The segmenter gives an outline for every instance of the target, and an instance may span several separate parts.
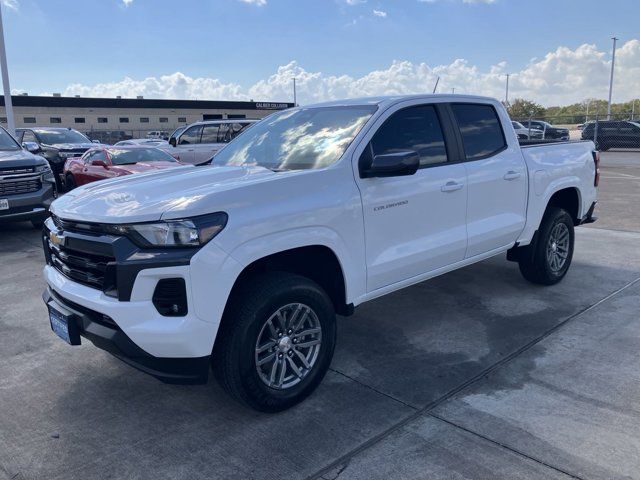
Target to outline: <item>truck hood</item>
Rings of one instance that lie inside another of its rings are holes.
[[[51,206],[52,213],[64,219],[93,222],[118,224],[188,217],[224,210],[230,201],[237,203],[242,200],[236,195],[224,195],[225,199],[220,198],[222,193],[244,188],[255,183],[274,180],[293,172],[275,173],[262,167],[252,167],[180,166],[153,172],[130,175],[93,183],[80,187],[54,201]]]
[[[89,143],[63,143],[48,145],[49,146],[59,150],[73,150],[86,149],[103,146],[104,145],[91,142]]]
[[[36,156],[25,150],[18,150],[4,151],[0,150],[0,169],[6,169],[20,167],[33,167],[38,165],[47,164],[46,160],[42,157]]]

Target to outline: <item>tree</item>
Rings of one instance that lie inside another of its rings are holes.
[[[508,113],[512,119],[527,119],[530,117],[545,117],[546,110],[543,106],[532,101],[520,98],[516,98],[508,107]]]

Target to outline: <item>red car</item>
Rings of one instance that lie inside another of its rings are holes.
[[[81,185],[100,180],[138,173],[160,170],[184,165],[176,160],[173,156],[157,148],[140,146],[114,146],[94,148],[87,151],[80,157],[73,157],[66,161],[63,172],[66,190],[70,190]]]

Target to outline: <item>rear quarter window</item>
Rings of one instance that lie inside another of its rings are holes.
[[[490,105],[480,104],[453,104],[451,106],[461,134],[467,161],[479,160],[490,157],[506,149],[507,145],[501,123],[497,113],[494,107]]]

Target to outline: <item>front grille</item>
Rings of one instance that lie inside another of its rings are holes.
[[[111,281],[107,282],[109,263],[116,261],[113,256],[100,255],[73,249],[67,246],[58,245],[53,243],[50,238],[45,237],[45,242],[49,252],[51,265],[64,275],[72,280],[90,287],[102,290],[110,286]]]
[[[20,194],[38,192],[42,186],[39,175],[38,177],[30,177],[13,179],[6,177],[0,181],[0,197]]]
[[[64,231],[83,233],[89,233],[100,234],[105,233],[103,229],[100,224],[96,224],[77,222],[76,221],[64,220],[54,215],[50,215],[53,221],[57,228]]]
[[[8,175],[12,175],[23,174],[33,173],[35,167],[15,167],[11,168],[0,168],[0,176]]]

